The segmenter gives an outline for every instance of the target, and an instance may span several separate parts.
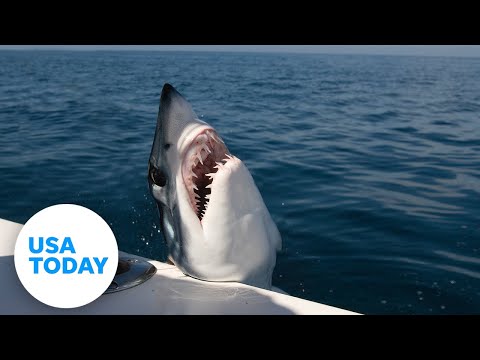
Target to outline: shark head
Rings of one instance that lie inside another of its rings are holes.
[[[150,191],[158,206],[160,217],[160,225],[168,248],[169,258],[184,274],[206,281],[236,281],[259,287],[270,289],[277,251],[281,249],[281,236],[248,169],[242,161],[230,153],[224,142],[212,126],[199,119],[185,98],[169,84],[165,84],[162,90],[155,134],[148,166],[148,182]]]

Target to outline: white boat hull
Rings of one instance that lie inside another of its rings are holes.
[[[15,269],[13,256],[16,239],[21,228],[20,224],[0,219],[0,283],[2,287],[0,294],[0,314],[117,314],[121,315],[134,314],[148,315],[171,314],[305,314],[332,315],[352,315],[356,313],[342,309],[306,300],[273,291],[266,290],[239,283],[226,283],[206,282],[186,276],[174,266],[129,254],[130,257],[146,260],[157,268],[157,272],[147,281],[137,286],[121,291],[103,295],[91,303],[78,308],[68,309],[53,308],[38,301],[27,292],[19,280]]]

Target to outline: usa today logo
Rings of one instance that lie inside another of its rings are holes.
[[[116,273],[118,262],[118,249],[114,234],[106,222],[97,214],[91,210],[78,205],[68,204],[59,204],[44,209],[37,213],[29,219],[20,232],[17,238],[14,255],[15,266],[19,279],[27,291],[38,300],[50,306],[61,308],[73,308],[85,305],[93,301],[103,294],[111,283]]]

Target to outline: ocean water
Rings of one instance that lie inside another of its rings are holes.
[[[480,314],[480,59],[464,58],[273,54],[125,52],[60,52],[0,51],[0,217],[23,223],[42,208],[59,203],[76,203],[93,209],[111,225],[121,250],[160,260],[167,259],[164,244],[158,226],[157,210],[147,188],[146,175],[161,89],[165,82],[170,82],[190,101],[198,115],[217,129],[232,153],[245,161],[282,235],[284,248],[279,254],[272,282],[292,295],[367,314]]]

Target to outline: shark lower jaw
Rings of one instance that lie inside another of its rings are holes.
[[[225,144],[213,128],[203,128],[193,139],[186,150],[182,162],[182,177],[188,193],[190,205],[200,221],[200,224],[208,208],[213,181],[215,174],[231,157],[231,156]]]

